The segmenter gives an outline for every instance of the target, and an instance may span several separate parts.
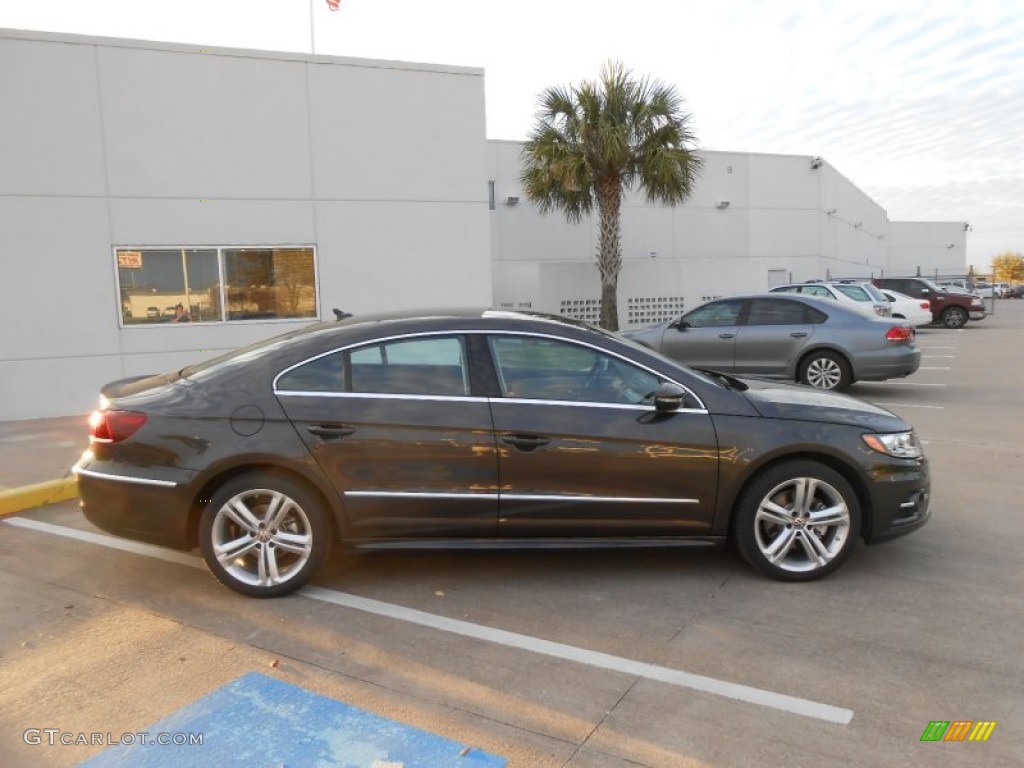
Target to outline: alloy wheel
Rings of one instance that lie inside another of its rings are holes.
[[[761,555],[770,563],[780,569],[793,573],[806,573],[826,567],[842,552],[851,533],[851,520],[850,511],[841,493],[829,483],[815,477],[795,477],[778,484],[765,495],[758,506],[754,521],[754,536]]]
[[[308,516],[298,502],[283,492],[269,489],[250,489],[232,496],[215,512],[210,533],[210,543],[216,560],[227,575],[243,584],[265,588],[285,584],[301,572],[313,552],[313,530]]]

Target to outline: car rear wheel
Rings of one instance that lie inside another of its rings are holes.
[[[750,565],[771,578],[786,581],[807,581],[822,577],[834,570],[849,556],[859,536],[861,521],[859,502],[850,484],[837,471],[813,461],[794,461],[777,465],[766,470],[745,489],[737,503],[734,533],[738,549]]]
[[[255,597],[275,597],[290,593],[307,583],[322,564],[331,546],[331,529],[321,501],[302,485],[286,477],[262,473],[250,473],[230,480],[214,493],[200,518],[199,543],[203,557],[212,574],[224,585],[240,593]]]
[[[962,328],[968,321],[969,317],[967,312],[961,307],[950,307],[943,311],[941,318],[942,325],[947,328]]]
[[[801,382],[812,387],[828,390],[841,390],[847,388],[852,382],[852,376],[849,364],[839,355],[829,352],[816,352],[807,356],[801,364],[799,377]]]

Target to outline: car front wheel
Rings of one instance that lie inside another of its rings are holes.
[[[737,503],[734,533],[738,549],[750,565],[771,578],[786,581],[808,581],[824,576],[837,568],[850,554],[860,534],[861,516],[858,498],[847,480],[830,468],[813,461],[794,461],[777,465],[766,470],[745,489]]]
[[[322,564],[331,546],[331,528],[321,502],[302,485],[287,477],[261,473],[251,473],[231,479],[216,491],[202,513],[199,529],[200,550],[210,571],[224,585],[242,594],[255,597],[275,597],[290,593],[307,583]]]
[[[849,364],[839,355],[829,352],[819,352],[810,354],[802,363],[800,367],[799,379],[802,383],[817,388],[828,390],[841,390],[846,388],[853,382]]]
[[[969,321],[968,313],[961,307],[949,307],[943,313],[941,319],[943,325],[947,328],[961,328]]]

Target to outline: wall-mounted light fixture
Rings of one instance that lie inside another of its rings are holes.
[[[970,223],[965,223],[963,227],[964,231],[973,231],[973,228]]]
[[[825,211],[828,216],[834,215],[837,211],[837,208],[833,206],[834,207],[830,207]]]
[[[811,170],[817,170],[823,165],[823,161],[821,157],[815,156],[817,157],[812,158],[810,166]]]
[[[512,206],[519,204],[519,196],[508,196],[505,201],[505,205]]]
[[[946,247],[947,249],[951,249],[955,248],[956,243],[948,243]]]
[[[863,226],[863,222],[858,221],[853,224],[854,229],[858,229]]]
[[[716,202],[716,208],[721,209],[725,209],[729,207],[731,203],[727,200],[721,200]]]

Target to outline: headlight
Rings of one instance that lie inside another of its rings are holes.
[[[876,451],[893,457],[910,459],[919,458],[923,455],[922,447],[915,433],[910,432],[891,434],[865,434],[861,437],[869,447]]]

